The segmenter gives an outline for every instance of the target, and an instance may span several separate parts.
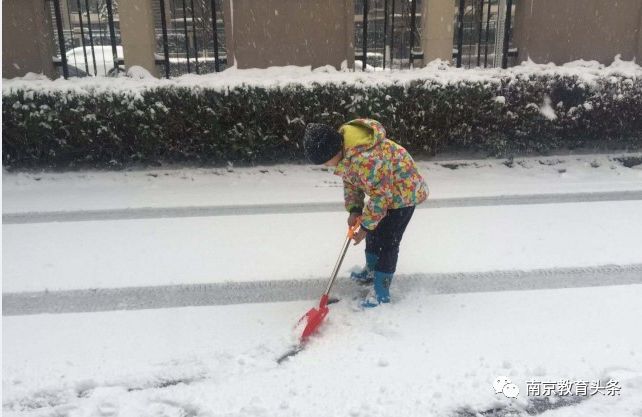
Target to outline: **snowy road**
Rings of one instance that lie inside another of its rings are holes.
[[[344,212],[223,216],[184,218],[12,224],[3,225],[3,293],[94,289],[236,282],[305,280],[323,278],[331,271],[346,230]],[[642,200],[577,203],[472,207],[417,210],[404,237],[397,272],[401,275],[594,267],[604,265],[642,264]],[[350,268],[363,263],[363,246],[350,248],[340,274],[348,276]]]
[[[280,366],[274,361],[292,342],[291,325],[312,305],[307,301],[104,312],[3,317],[3,417],[97,416],[148,417],[157,416],[182,417],[310,417],[321,416],[354,417],[413,417],[496,416],[530,416],[534,400],[546,398],[527,394],[527,381],[602,381],[617,380],[622,391],[616,395],[568,395],[545,409],[564,406],[541,414],[546,417],[597,416],[637,417],[642,409],[642,335],[634,328],[642,316],[642,285],[440,294],[425,290],[406,293],[399,302],[374,311],[354,312],[347,303],[334,304],[320,335],[303,352]],[[494,392],[492,382],[498,375],[506,375],[519,387],[520,395],[514,401]]]
[[[179,207],[147,207],[99,210],[53,211],[14,213],[3,214],[3,224],[29,224],[34,223],[121,220],[223,216],[237,215],[282,214],[328,212],[339,212],[344,211],[343,204],[330,202],[320,203],[295,203],[232,205]],[[621,201],[642,200],[642,190],[625,191],[568,193],[524,195],[506,195],[459,198],[431,198],[426,204],[420,205],[418,209],[441,208],[476,207],[508,205],[520,205],[614,201]]]
[[[146,287],[17,293],[3,293],[2,316],[51,313],[90,312],[116,310],[128,310],[196,306],[226,305],[233,304],[313,300],[321,294],[328,279],[312,279],[306,280],[266,281]],[[402,275],[395,279],[395,294],[402,296],[421,290],[437,294],[545,289],[642,284],[642,263],[633,265],[574,268],[557,268],[528,271],[498,271],[484,272]],[[334,287],[333,295],[348,300],[358,292],[358,288],[346,279],[340,279]]]
[[[320,333],[302,353],[278,366],[275,361],[299,336],[290,330],[300,316],[316,302],[342,242],[346,225],[340,204],[341,186],[331,174],[304,167],[259,167],[246,169],[13,174],[3,177],[3,417],[313,417],[321,415],[343,417],[603,416],[638,417],[642,415],[642,334],[634,329],[642,320],[642,167],[628,168],[612,156],[516,159],[512,168],[502,161],[422,164],[430,179],[432,197],[425,209],[417,210],[404,239],[393,291],[394,303],[371,311],[353,311],[351,297],[358,292],[346,279],[350,268],[363,262],[362,246],[349,249],[336,291],[343,301],[334,305]],[[539,396],[528,394],[529,381],[595,382],[603,390],[595,395]],[[494,391],[492,384],[498,375],[506,375],[521,391],[515,400]],[[602,386],[615,379],[622,391],[609,395]]]

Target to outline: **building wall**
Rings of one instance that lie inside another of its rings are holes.
[[[519,50],[518,63],[529,58],[538,63],[552,62],[559,64],[579,59],[596,60],[605,64],[610,64],[616,54],[621,54],[623,59],[629,60],[637,56],[639,63],[642,59],[641,31],[642,21],[642,0],[619,0],[615,1],[595,0],[519,0],[516,9],[513,37],[514,44]]]
[[[271,66],[293,65],[318,67],[329,64],[339,68],[343,60],[354,61],[353,42],[354,13],[352,0],[317,0],[313,1],[301,0],[233,0],[226,3],[226,31],[228,54],[228,61],[232,57],[239,68],[265,68]]]
[[[58,73],[53,64],[52,57],[56,55],[51,28],[51,21],[49,11],[49,3],[42,0],[2,0],[2,74],[3,78],[11,78],[24,75],[28,72],[41,73],[51,78],[56,77]]]

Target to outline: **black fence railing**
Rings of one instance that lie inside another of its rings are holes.
[[[227,56],[225,46],[225,37],[222,0],[156,0],[156,29],[157,47],[156,62],[161,68],[160,73],[167,78],[187,73],[201,74],[222,71],[227,65]]]
[[[421,46],[421,20],[422,0],[355,0],[355,22],[354,29],[356,69],[367,70],[365,69],[389,68],[400,69],[413,67],[415,60],[422,58]]]
[[[423,0],[355,0],[355,68],[359,70],[396,69],[413,68],[418,60],[423,61],[424,55],[422,48]],[[453,63],[458,67],[472,68],[477,67],[506,67],[514,63],[518,51],[511,47],[512,35],[512,17],[516,0],[453,0],[453,27],[454,25],[453,54]]]
[[[54,62],[63,77],[106,76],[114,76],[124,71],[124,52],[121,40],[118,0],[50,0],[54,36],[57,52]],[[165,77],[176,76],[188,73],[204,73],[223,71],[227,64],[222,6],[222,0],[155,0],[154,4],[156,47],[155,60],[160,74]]]
[[[50,0],[49,4],[52,17],[55,43],[58,55],[54,58],[54,63],[59,69],[62,76],[66,78],[73,77],[80,77],[89,75],[96,76],[100,75],[105,76],[115,75],[123,70],[123,51],[120,40],[120,36],[117,0]]]
[[[201,74],[222,71],[227,65],[223,11],[223,0],[154,0],[156,46],[155,59],[160,74],[167,78],[187,73]],[[65,78],[76,76],[115,76],[124,70],[124,53],[120,37],[119,0],[49,0],[54,24],[55,39],[59,54],[53,59]],[[423,0],[355,0],[354,36],[356,68],[362,70],[413,68],[417,60],[423,60],[424,55],[421,47]],[[518,51],[511,47],[513,11],[517,0],[454,0],[453,7],[454,38],[453,43],[453,62],[458,67],[506,67],[513,63]]]
[[[512,35],[512,18],[515,1],[511,0],[456,0],[457,6],[457,19],[455,29],[453,47],[453,59],[457,67],[473,68],[478,67],[500,67],[504,68],[513,63],[518,51],[511,47]]]

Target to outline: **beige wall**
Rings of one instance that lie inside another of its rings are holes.
[[[339,68],[343,60],[354,61],[353,42],[353,31],[354,13],[352,0],[317,0],[313,1],[301,0],[234,0],[225,2],[226,33],[229,64],[233,58],[239,68],[263,68],[271,66],[296,65],[311,65],[315,67],[329,64]]]
[[[423,9],[422,47],[424,54],[424,63],[426,64],[435,59],[440,59],[448,61],[452,61],[453,40],[454,34],[455,4],[452,0],[423,0]]]
[[[2,78],[10,78],[24,75],[28,72],[42,73],[51,78],[57,77],[58,73],[53,64],[52,57],[56,55],[51,28],[50,16],[48,8],[49,4],[43,0],[2,0]]]
[[[629,60],[637,56],[639,63],[642,59],[641,31],[642,11],[642,0],[619,0],[615,1],[597,0],[519,0],[516,9],[513,38],[514,44],[519,50],[518,63],[530,57],[534,61],[540,63],[553,62],[559,64],[579,59],[594,60],[607,64],[611,63],[616,54],[621,54],[623,59]]]
[[[154,27],[154,18],[152,4],[152,0],[128,0],[119,2],[119,14],[121,35],[125,65],[126,68],[136,65],[145,68],[153,75],[158,76],[158,72],[155,63],[154,53],[156,49],[156,45]]]

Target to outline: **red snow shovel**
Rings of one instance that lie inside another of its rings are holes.
[[[318,307],[310,309],[299,321],[299,325],[305,319],[307,319],[307,323],[300,338],[300,344],[279,358],[276,362],[280,363],[285,359],[296,354],[302,350],[310,335],[316,332],[329,312],[328,304],[329,300],[329,293],[336,279],[339,270],[347,252],[350,242],[359,228],[361,218],[359,217],[355,223],[355,225],[348,228],[348,232],[339,257],[335,265],[325,291],[321,297]]]

